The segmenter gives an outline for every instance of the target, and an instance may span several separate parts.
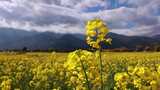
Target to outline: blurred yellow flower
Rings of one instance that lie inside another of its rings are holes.
[[[115,81],[120,81],[121,82],[126,81],[129,77],[129,75],[125,72],[121,72],[123,73],[116,73],[116,74],[114,78]]]
[[[79,68],[77,67],[81,67],[80,60],[84,61],[87,60],[93,59],[94,55],[94,53],[84,50],[76,50],[76,51],[69,53],[66,63],[63,65],[67,68],[69,69],[67,70],[73,70]]]

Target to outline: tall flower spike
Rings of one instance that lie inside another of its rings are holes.
[[[91,20],[87,22],[86,29],[86,40],[89,45],[94,48],[98,48],[96,49],[100,48],[100,43],[102,42],[106,42],[110,44],[111,44],[111,40],[112,42],[111,38],[107,39],[106,40],[106,35],[107,35],[109,31],[103,20],[97,18],[92,20]]]

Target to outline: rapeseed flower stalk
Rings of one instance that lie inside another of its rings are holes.
[[[106,35],[109,33],[109,29],[108,28],[105,24],[104,21],[98,18],[91,20],[87,22],[86,29],[86,40],[88,45],[92,47],[97,49],[98,51],[96,53],[99,58],[99,63],[100,61],[99,65],[100,69],[99,73],[100,71],[101,81],[101,90],[105,89],[103,87],[103,65],[101,57],[101,48],[102,50],[101,45],[101,43],[104,43],[111,44],[112,39],[110,38],[106,39]]]
[[[77,50],[73,52],[72,52],[68,55],[67,62],[64,64],[66,68],[70,71],[74,71],[73,73],[75,74],[75,70],[76,71],[79,71],[81,68],[84,73],[84,76],[86,81],[84,82],[87,84],[88,90],[91,90],[89,79],[87,73],[87,67],[85,66],[87,66],[85,62],[85,60],[88,60],[93,59],[94,55],[93,53],[85,50]],[[74,76],[74,80],[72,76],[71,82],[74,82],[72,81],[76,82],[75,78]],[[81,80],[80,75],[80,74],[78,74],[78,75]]]

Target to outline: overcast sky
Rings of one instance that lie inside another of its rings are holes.
[[[51,31],[61,33],[84,33],[85,29],[84,27],[86,21],[97,17],[103,19],[107,24],[111,31],[116,33],[128,35],[151,35],[160,34],[160,0],[0,0],[0,27],[28,30],[47,31]]]

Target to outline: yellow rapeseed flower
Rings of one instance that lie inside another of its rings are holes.
[[[69,53],[67,60],[64,65],[64,67],[65,67],[69,70],[73,70],[79,67],[80,66],[81,66],[80,62],[80,58],[82,60],[89,60],[93,59],[94,55],[93,53],[85,50],[76,50],[76,51]]]
[[[116,74],[114,78],[115,81],[120,81],[121,82],[126,81],[129,77],[129,75],[125,72],[121,72],[123,73],[116,73]]]
[[[99,45],[101,42],[105,42],[106,40],[106,35],[107,35],[109,31],[107,27],[104,22],[105,21],[103,21],[100,19],[96,18],[96,19],[91,20],[87,22],[86,29],[86,40],[89,45],[94,48],[100,48],[100,45]],[[110,42],[109,44],[111,44]]]

